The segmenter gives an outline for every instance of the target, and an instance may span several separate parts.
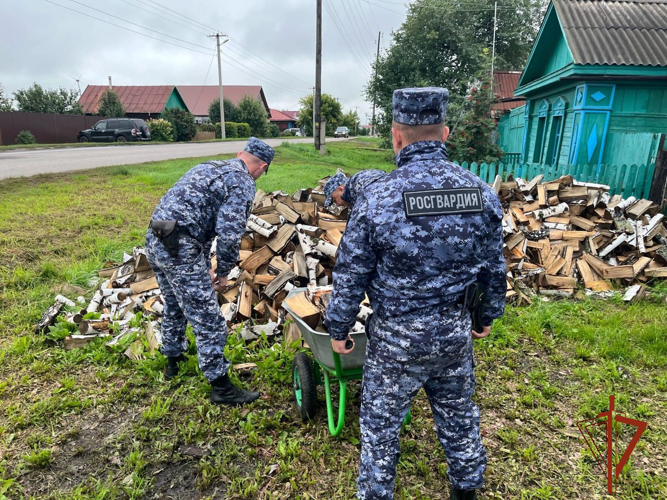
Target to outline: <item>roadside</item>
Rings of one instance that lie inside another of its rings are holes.
[[[45,149],[18,151],[6,151],[0,155],[0,179],[6,178],[85,170],[102,167],[130,165],[183,158],[202,157],[213,157],[223,154],[233,154],[242,149],[247,142],[243,140],[163,143],[138,147],[108,147],[104,145],[96,147]],[[313,138],[292,138],[287,141],[282,138],[264,139],[270,146],[277,147],[284,143],[311,143]],[[332,143],[346,140],[329,138],[327,142]]]
[[[160,145],[169,144],[177,144],[173,142],[147,141],[136,141],[123,143],[113,142],[98,142],[47,144],[26,144],[0,145],[0,153],[8,151],[23,151],[38,150],[79,148],[94,147],[115,147],[138,146]],[[221,142],[237,142],[243,139],[233,138],[227,139],[217,139],[198,141],[190,141],[186,144],[212,143]],[[281,136],[273,139],[291,140],[298,139],[303,139],[302,137],[288,136],[283,137]]]
[[[144,241],[147,222],[159,198],[198,158],[180,159],[0,181],[0,387],[0,498],[82,499],[169,498],[353,499],[359,448],[359,384],[351,384],[345,430],[340,439],[329,436],[321,393],[319,414],[312,423],[301,423],[294,408],[289,372],[295,348],[262,339],[248,344],[232,333],[225,353],[235,363],[257,363],[257,371],[237,376],[248,386],[259,389],[264,396],[250,407],[238,409],[213,407],[206,400],[208,388],[198,370],[194,347],[190,347],[183,373],[172,383],[163,382],[164,359],[160,354],[135,362],[97,342],[69,352],[32,333],[32,327],[65,284],[90,290],[89,280],[107,260],[121,260],[123,252]],[[652,298],[628,306],[621,299],[568,301],[536,300],[528,308],[509,307],[489,338],[475,342],[477,389],[475,399],[481,410],[483,439],[490,457],[486,484],[479,499],[555,500],[604,498],[605,481],[574,424],[607,409],[609,394],[616,394],[618,409],[649,424],[620,479],[619,499],[667,498],[667,418],[667,341],[665,337],[667,285],[656,286]],[[392,169],[391,152],[347,142],[331,144],[324,158],[309,145],[291,142],[279,147],[269,174],[257,180],[258,189],[293,191],[312,186],[341,167],[352,174],[362,168]],[[413,423],[402,432],[396,499],[446,499],[447,468],[435,432],[428,402],[422,392],[412,404]],[[632,432],[624,432],[619,450]]]

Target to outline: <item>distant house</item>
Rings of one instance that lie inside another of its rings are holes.
[[[154,118],[159,118],[164,110],[170,108],[176,108],[188,110],[188,108],[176,87],[172,85],[156,86],[118,86],[114,85],[112,89],[119,97],[128,117],[145,119]],[[99,101],[102,95],[110,87],[107,85],[88,85],[79,99],[79,103],[83,108],[85,114],[96,114],[99,106]]]
[[[209,118],[208,111],[209,107],[213,101],[219,98],[219,85],[213,85],[200,86],[192,85],[178,85],[177,87],[185,102],[198,123],[209,123]],[[262,86],[223,85],[223,98],[228,99],[236,105],[246,96],[250,96],[260,101],[266,110],[268,117],[271,113]]]
[[[282,111],[274,109],[269,110],[271,114],[270,118],[270,122],[276,124],[279,128],[281,132],[289,128],[298,128],[298,119],[299,111]]]
[[[517,87],[521,75],[521,71],[495,71],[493,75],[494,76],[493,89],[498,98],[498,102],[491,107],[495,115],[499,116],[506,112],[525,104],[525,97],[521,96],[515,96],[514,92]]]
[[[523,162],[550,165],[564,165],[647,164],[654,161],[662,138],[667,131],[667,0],[553,0],[549,6],[533,47],[514,94],[526,96],[526,106],[513,109],[501,119],[500,144],[511,145],[506,152],[521,153]]]

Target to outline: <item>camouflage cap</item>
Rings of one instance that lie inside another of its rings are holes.
[[[327,207],[332,204],[332,199],[331,195],[339,186],[347,184],[348,180],[344,173],[340,172],[330,178],[324,186],[323,190],[326,196],[325,207]]]
[[[410,88],[398,89],[394,91],[393,96],[392,108],[393,112],[393,121],[399,123],[407,125],[429,125],[441,123],[445,121],[446,113],[449,97],[449,92],[446,88],[430,87],[422,88]]]
[[[270,165],[275,153],[274,149],[262,141],[252,136],[248,141],[244,150]]]

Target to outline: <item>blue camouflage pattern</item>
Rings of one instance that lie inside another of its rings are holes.
[[[459,307],[444,309],[434,309],[407,314],[399,323],[390,318],[382,319],[375,315],[371,316],[367,329],[369,337],[362,381],[362,403],[360,420],[361,438],[361,452],[358,481],[358,499],[392,499],[397,461],[400,454],[399,439],[401,425],[417,392],[423,387],[430,403],[436,425],[437,435],[445,451],[451,484],[460,489],[477,489],[483,485],[486,462],[486,454],[479,431],[480,411],[471,399],[475,389],[470,318],[461,318]]]
[[[238,158],[225,161],[212,161],[197,165],[185,174],[161,199],[152,216],[152,220],[179,220],[179,226],[187,228],[190,234],[203,245],[205,255],[209,255],[213,239],[217,236],[216,253],[218,276],[227,276],[238,259],[240,244],[251,210],[255,192],[255,182],[243,161]]]
[[[333,273],[333,291],[325,318],[325,324],[333,340],[344,340],[354,324],[360,304],[367,292],[374,313],[368,327],[370,339],[365,361],[361,417],[363,441],[357,494],[361,499],[392,498],[400,425],[412,399],[420,387],[425,387],[433,409],[439,436],[450,464],[449,474],[452,485],[461,489],[476,489],[482,486],[486,460],[479,434],[479,412],[471,399],[475,385],[473,363],[470,313],[462,310],[462,297],[467,286],[477,280],[487,285],[488,295],[482,323],[487,326],[503,314],[506,288],[502,233],[502,209],[497,194],[475,175],[449,162],[445,145],[439,141],[420,141],[407,145],[396,157],[397,169],[376,180],[360,193],[340,245]],[[477,188],[482,194],[483,212],[474,213],[407,217],[402,193],[406,191]]]
[[[449,92],[447,89],[434,87],[425,87],[423,88],[407,88],[395,90],[393,94],[392,107],[393,121],[401,124],[414,126],[417,125],[429,125],[443,123],[446,117],[446,111],[449,99]]]
[[[369,185],[385,175],[386,175],[386,171],[370,169],[368,170],[363,170],[351,176],[347,182],[342,197],[343,200],[349,203],[354,208],[358,194]]]
[[[185,332],[188,321],[192,326],[195,334],[200,368],[209,382],[225,375],[230,365],[223,352],[227,337],[227,326],[220,310],[209,272],[212,240],[216,237],[217,275],[226,277],[238,259],[240,244],[252,206],[255,190],[255,183],[244,162],[239,158],[226,161],[212,161],[197,165],[189,171],[163,196],[152,216],[152,220],[178,220],[179,226],[187,228],[190,237],[179,237],[179,249],[177,257],[171,257],[162,243],[149,230],[146,239],[146,255],[155,274],[165,302],[163,314],[161,352],[167,357],[175,357],[185,352],[187,347]]]
[[[270,165],[274,157],[275,153],[274,149],[262,141],[255,137],[251,137],[247,142],[244,150]]]
[[[193,237],[179,237],[179,252],[177,257],[171,257],[162,244],[149,230],[146,239],[146,254],[150,265],[155,273],[163,298],[164,306],[161,330],[162,336],[161,353],[168,357],[176,357],[186,352],[187,342],[185,334],[187,323],[191,324],[195,335],[199,366],[207,381],[213,381],[224,375],[231,365],[224,355],[224,349],[227,339],[227,326],[218,304],[217,295],[213,288],[207,264],[208,254],[201,243]]]
[[[348,177],[342,172],[338,172],[329,179],[325,184],[323,188],[323,191],[326,196],[324,206],[327,207],[333,203],[332,198],[332,194],[336,189],[342,185],[346,185],[348,181]]]

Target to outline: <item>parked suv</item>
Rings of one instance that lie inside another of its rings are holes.
[[[111,118],[97,122],[92,128],[80,131],[77,138],[77,142],[123,142],[145,140],[151,140],[150,130],[144,120],[133,118]]]
[[[349,131],[348,127],[342,126],[337,128],[333,136],[337,138],[341,137],[348,138],[349,136]]]

